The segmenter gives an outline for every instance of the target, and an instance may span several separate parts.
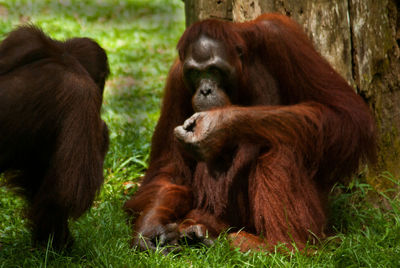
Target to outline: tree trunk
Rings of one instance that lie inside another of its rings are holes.
[[[230,20],[232,20],[232,1],[222,0],[184,0],[185,4],[186,22],[186,26],[190,25],[194,22],[200,20],[211,18]]]
[[[388,170],[396,176],[400,175],[400,49],[400,4],[398,0],[305,0],[301,1],[295,0],[185,0],[187,25],[199,20],[207,18],[216,18],[233,21],[243,21],[253,19],[262,13],[276,12],[290,16],[302,26],[319,51],[368,103],[374,112],[380,134],[380,151],[378,169],[383,170]]]

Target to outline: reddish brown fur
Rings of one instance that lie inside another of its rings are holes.
[[[322,237],[327,220],[326,209],[326,196],[334,183],[349,177],[358,167],[361,162],[375,159],[376,137],[374,121],[367,106],[348,84],[318,53],[298,25],[287,17],[276,14],[265,14],[253,21],[244,23],[234,23],[212,20],[208,20],[197,23],[188,28],[178,43],[179,58],[172,67],[168,79],[160,118],[153,137],[150,165],[139,191],[126,205],[127,210],[141,213],[135,222],[134,232],[150,237],[159,235],[153,228],[162,229],[163,224],[182,221],[205,225],[214,236],[231,226],[235,231],[243,227],[241,238],[252,239],[242,248],[275,245],[280,242],[290,245],[293,241],[301,249],[312,236]],[[223,42],[239,75],[238,91],[231,94],[232,106],[210,111],[211,115],[220,116],[223,134],[210,140],[209,146],[219,148],[223,145],[230,144],[237,150],[217,154],[213,161],[199,162],[182,150],[173,136],[173,129],[194,113],[191,104],[191,96],[182,79],[182,64],[187,46],[195,41],[201,34]],[[280,106],[272,106],[264,101],[274,87],[278,88]],[[265,239],[255,238],[251,234],[261,235]],[[241,59],[236,51],[238,47],[242,54]]]
[[[30,207],[28,213],[33,228],[35,241],[46,243],[50,234],[54,234],[53,245],[59,247],[70,241],[67,221],[69,217],[77,218],[89,208],[103,181],[103,160],[108,147],[108,134],[107,127],[100,117],[100,113],[104,83],[109,72],[106,53],[98,44],[87,38],[76,38],[61,42],[50,39],[40,30],[32,26],[24,26],[10,33],[0,44],[0,173],[5,172],[8,185],[15,187],[28,199]]]

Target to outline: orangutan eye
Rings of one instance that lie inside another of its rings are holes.
[[[206,72],[207,76],[208,76],[215,79],[219,78],[222,74],[221,70],[217,67],[216,66],[212,66],[208,68]]]
[[[197,81],[200,77],[200,71],[196,69],[191,69],[187,70],[186,74],[190,81]]]

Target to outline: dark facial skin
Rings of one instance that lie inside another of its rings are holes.
[[[213,108],[226,106],[230,104],[229,94],[228,90],[232,90],[236,80],[234,67],[229,63],[227,54],[223,43],[209,38],[205,36],[201,36],[198,40],[189,46],[187,50],[183,65],[184,81],[193,94],[192,101],[192,106],[195,112],[206,111]]]

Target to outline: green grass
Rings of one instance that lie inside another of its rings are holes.
[[[127,217],[122,210],[123,202],[135,191],[138,179],[146,170],[152,132],[158,117],[161,95],[168,70],[176,55],[175,46],[184,29],[183,4],[181,0],[133,0],[129,1],[95,0],[88,1],[72,0],[48,1],[0,0],[0,38],[20,23],[33,22],[55,39],[64,39],[76,36],[88,36],[98,41],[108,52],[112,73],[106,87],[102,116],[110,128],[111,143],[105,164],[106,181],[93,207],[78,220],[70,224],[75,241],[71,252],[56,253],[49,250],[32,247],[30,234],[23,216],[25,202],[4,187],[0,187],[0,267],[203,267],[372,267],[400,267],[400,202],[393,193],[377,193],[371,187],[356,180],[349,187],[337,186],[332,204],[332,221],[337,235],[321,243],[313,255],[306,256],[296,252],[290,255],[282,255],[278,253],[241,253],[230,249],[224,236],[211,247],[184,248],[182,252],[165,256],[158,252],[140,252],[128,247],[131,235]],[[381,180],[394,179],[386,174]]]

